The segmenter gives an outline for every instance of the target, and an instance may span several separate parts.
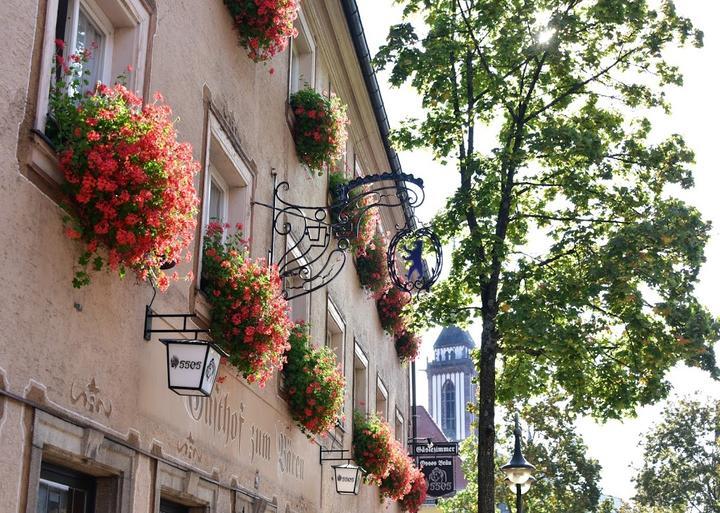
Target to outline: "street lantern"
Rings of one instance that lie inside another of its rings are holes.
[[[210,396],[218,373],[221,354],[209,341],[201,340],[178,340],[160,339],[167,347],[167,363],[168,387],[179,395]]]
[[[336,493],[343,495],[358,495],[363,473],[361,467],[348,463],[333,466],[335,477]]]
[[[506,474],[506,483],[512,490],[516,492],[516,509],[517,513],[522,513],[522,495],[526,493],[535,481],[531,474],[535,468],[531,463],[527,462],[522,454],[520,441],[521,431],[519,421],[519,416],[516,412],[515,417],[515,426],[514,433],[515,443],[513,456],[509,462],[500,469]]]

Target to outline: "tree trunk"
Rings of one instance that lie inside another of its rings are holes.
[[[495,316],[491,314],[483,316],[483,326],[479,366],[478,428],[478,453],[477,457],[478,475],[478,513],[495,513],[495,498],[494,494],[495,474],[495,453],[494,449],[495,439],[495,365],[497,352],[495,326]]]

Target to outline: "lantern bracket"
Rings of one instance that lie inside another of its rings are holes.
[[[154,312],[150,305],[146,305],[145,313],[144,332],[143,336],[144,340],[149,341],[153,333],[166,333],[191,334],[196,338],[201,334],[208,334],[210,330],[206,329],[189,327],[187,322],[195,318],[195,314],[188,313],[180,314],[162,314]],[[175,328],[161,329],[153,328],[153,319],[159,318],[164,320],[171,319],[182,319],[182,328]]]
[[[328,461],[347,461],[349,462],[351,458],[349,449],[326,449],[320,446],[320,463]],[[333,455],[338,454],[339,452],[339,457]],[[344,455],[347,453],[347,456]]]

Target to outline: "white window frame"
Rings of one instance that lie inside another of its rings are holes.
[[[395,407],[395,436],[396,440],[400,441],[404,447],[406,442],[405,437],[405,421],[404,417],[399,409]]]
[[[376,380],[376,399],[375,412],[382,417],[385,421],[389,421],[389,395],[388,390],[379,374],[378,373]],[[381,397],[384,404],[384,411],[379,411],[378,398]]]
[[[130,50],[129,62],[113,64],[115,27],[103,10],[97,0],[69,0],[68,12],[73,7],[70,40],[65,42],[70,53],[76,44],[77,14],[81,5],[91,19],[106,36],[103,52],[101,78],[107,84],[130,65],[134,68],[128,75],[128,89],[142,92],[147,55],[148,36],[150,21],[150,14],[140,0],[104,0],[116,5],[118,12],[133,24],[135,32]],[[38,100],[34,123],[34,129],[44,132],[49,105],[48,92],[50,88],[54,66],[55,52],[55,32],[58,12],[59,0],[47,0],[45,22],[38,87]]]
[[[340,364],[343,375],[346,374],[345,370],[346,366],[345,362],[346,356],[346,325],[343,317],[332,299],[328,295],[327,300],[327,305],[328,325],[326,328],[326,345],[332,349],[333,349],[332,339],[330,340],[331,335],[329,323],[331,321],[335,324],[340,332],[341,343],[340,350],[340,354],[336,355],[338,358],[338,363]]]
[[[364,404],[363,408],[365,414],[371,411],[368,404],[369,380],[368,378],[369,374],[369,360],[356,340],[354,346],[353,371],[353,409],[359,409],[354,407],[361,402]],[[364,389],[362,392],[364,397],[358,397],[357,392],[357,374],[356,370],[355,359],[359,360],[360,363],[364,369]]]
[[[207,171],[205,174],[205,191],[207,191],[203,199],[203,229],[211,222],[209,208],[211,187],[213,181],[222,192],[223,196],[222,200],[221,209],[222,218],[219,220],[223,223],[229,222],[228,214],[229,210],[229,188],[226,181],[214,166],[208,161]]]
[[[239,222],[243,224],[243,234],[245,238],[249,238],[251,233],[251,201],[254,184],[254,175],[232,143],[222,125],[213,112],[208,110],[208,128],[205,141],[204,156],[204,175],[201,219],[202,223],[201,236],[204,236],[209,219],[210,180],[214,177],[217,184],[221,186],[225,197],[223,203],[224,218],[223,223],[229,223],[233,230],[235,223]],[[239,198],[232,198],[233,190],[232,184],[211,161],[211,150],[213,146],[213,142],[217,142],[218,148],[229,162],[233,170],[238,175],[231,177],[245,184],[237,194],[243,194],[242,201],[234,201],[241,204],[246,211],[240,213],[238,219],[230,219],[231,201]],[[196,276],[202,276],[202,263],[203,259],[201,254],[197,266]],[[197,287],[199,291],[201,284],[201,280],[197,279]]]
[[[296,322],[301,320],[306,323],[310,323],[311,303],[311,294],[306,294],[302,296],[288,300],[288,303],[291,308],[291,318]],[[308,265],[307,260],[302,255],[302,253],[294,238],[290,233],[286,237],[286,251],[289,251],[296,263],[294,265],[302,267]],[[305,310],[303,318],[299,319],[295,319],[295,310],[293,302],[302,301],[305,306]],[[285,280],[302,279],[298,276],[294,277],[285,278]]]
[[[309,29],[307,21],[301,9],[298,9],[298,16],[294,23],[298,31],[298,38],[291,39],[289,57],[288,82],[288,96],[303,88],[304,84],[299,84],[295,89],[295,82],[300,80],[294,75],[293,70],[295,65],[296,53],[298,46],[298,39],[306,44],[309,49],[306,53],[310,54],[310,76],[304,82],[311,88],[315,88],[316,68],[316,55],[317,55],[315,42]]]

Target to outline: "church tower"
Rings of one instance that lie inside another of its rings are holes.
[[[466,403],[475,401],[475,393],[476,387],[472,380],[476,373],[474,365],[470,357],[470,352],[475,346],[473,339],[468,332],[455,326],[444,327],[434,344],[434,359],[427,364],[427,371],[430,415],[446,436],[448,440],[463,440],[471,434],[471,423],[474,416],[466,411]]]

